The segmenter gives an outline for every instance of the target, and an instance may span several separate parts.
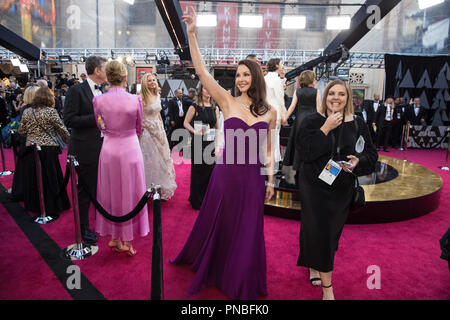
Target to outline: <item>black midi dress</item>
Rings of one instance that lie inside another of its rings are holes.
[[[191,168],[190,191],[189,201],[193,209],[199,210],[201,207],[215,163],[207,163],[204,157],[206,152],[209,152],[210,157],[215,157],[214,151],[215,141],[204,141],[202,136],[192,135],[191,150]],[[194,127],[194,123],[201,123],[204,125],[209,125],[210,129],[214,129],[217,121],[215,107],[201,107],[194,103],[195,113],[193,119],[191,122],[192,127]],[[201,150],[195,150],[195,146],[201,146]],[[202,139],[201,143],[194,143],[198,139]]]
[[[353,172],[357,176],[367,175],[374,171],[378,156],[363,118],[357,117],[351,122],[344,122],[337,128],[325,135],[320,129],[327,119],[318,113],[306,117],[299,129],[296,141],[296,149],[299,155],[299,186],[301,209],[300,252],[297,265],[313,268],[321,272],[329,272],[333,270],[335,252],[338,248],[338,243],[345,223],[347,219],[354,190],[355,176],[342,170],[331,186],[318,177],[334,153],[334,161],[344,160],[348,162],[347,155],[353,155],[359,158],[359,162]],[[359,136],[363,137],[365,144],[364,150],[358,155],[355,151],[355,146]],[[336,152],[340,134],[342,134],[339,153]],[[358,133],[355,124],[358,120]],[[333,136],[335,137],[333,146]]]
[[[317,111],[316,105],[317,89],[310,87],[304,87],[297,89],[296,93],[297,99],[297,104],[295,110],[296,118],[293,126],[290,132],[290,135],[283,163],[284,166],[293,166],[294,171],[298,169],[297,166],[299,163],[298,154],[295,149],[296,142],[295,142],[298,135],[298,131],[302,122],[308,115],[315,114]]]

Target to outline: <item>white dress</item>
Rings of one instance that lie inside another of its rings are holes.
[[[268,72],[265,77],[266,87],[267,96],[266,97],[268,104],[274,108],[277,112],[277,116],[276,125],[273,134],[272,146],[274,153],[275,169],[277,169],[278,162],[282,160],[280,150],[280,134],[281,122],[287,112],[285,107],[284,100],[284,96],[283,81],[276,72]]]
[[[142,125],[143,129],[142,134],[139,140],[144,162],[146,186],[148,188],[153,184],[161,186],[161,199],[166,200],[170,199],[173,195],[177,185],[175,181],[175,172],[168,142],[163,123],[160,117],[161,105],[159,94],[155,100],[151,103],[143,107],[143,121]]]

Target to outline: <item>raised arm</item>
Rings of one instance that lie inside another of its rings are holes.
[[[195,31],[196,33],[196,13],[193,7],[191,5],[190,8],[191,14],[185,15],[182,18],[184,23],[186,23],[190,52],[192,59],[193,64],[200,81],[207,90],[211,95],[216,102],[220,105],[223,111],[227,111],[231,102],[233,98],[230,93],[220,86],[209,72],[205,64],[200,52],[197,41]]]

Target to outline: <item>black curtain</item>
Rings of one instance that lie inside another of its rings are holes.
[[[428,125],[449,125],[450,111],[450,91],[449,87],[450,79],[450,56],[431,56],[427,57],[421,56],[412,56],[385,54],[385,71],[386,75],[385,96],[391,95],[395,97],[405,97],[408,103],[411,98],[417,97],[421,98],[421,104],[428,110]]]

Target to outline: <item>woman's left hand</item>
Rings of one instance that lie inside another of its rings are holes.
[[[187,33],[195,34],[197,22],[197,16],[195,10],[193,6],[189,6],[191,13],[192,14],[187,14],[182,16],[182,21],[186,23],[186,29]]]
[[[347,158],[349,159],[348,163],[349,162],[353,165],[349,166],[345,164],[342,164],[342,167],[345,172],[352,173],[352,172],[356,166],[357,166],[359,162],[359,158],[356,158],[358,157],[352,155],[348,155]]]
[[[268,186],[266,186],[265,201],[266,202],[271,200],[274,195],[274,187]]]

